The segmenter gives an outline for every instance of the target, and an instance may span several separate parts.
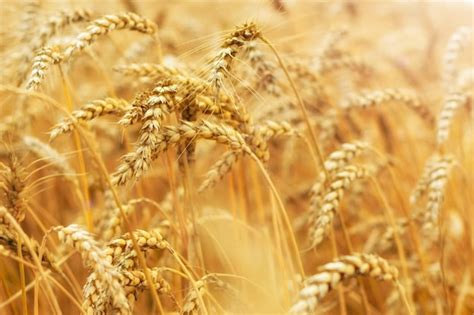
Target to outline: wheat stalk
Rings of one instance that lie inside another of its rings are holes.
[[[48,161],[54,169],[55,169],[61,174],[68,180],[76,186],[78,186],[77,178],[76,180],[75,176],[75,172],[68,162],[64,156],[55,149],[48,144],[44,142],[37,138],[30,136],[24,136],[22,140],[24,144],[24,149],[41,159]]]

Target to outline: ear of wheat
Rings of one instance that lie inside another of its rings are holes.
[[[283,135],[293,135],[298,133],[285,121],[278,122],[269,120],[251,127],[253,128],[247,137],[246,141],[251,149],[260,160],[264,161],[268,161],[270,157],[268,150],[268,141],[273,138]],[[234,150],[225,153],[211,168],[207,173],[203,182],[197,191],[201,192],[212,187],[226,175],[244,152],[243,150]]]
[[[102,100],[94,100],[71,113],[72,118],[66,118],[64,119],[53,127],[50,133],[50,140],[53,140],[59,136],[59,135],[72,132],[75,128],[73,123],[80,123],[92,120],[100,116],[107,115],[122,115],[125,111],[128,105],[127,101],[122,99],[106,98]]]
[[[212,285],[222,290],[226,290],[232,293],[233,288],[229,285],[214,275],[210,274],[204,276],[196,282],[196,288],[190,288],[190,290],[185,297],[182,314],[184,315],[199,314],[200,308],[199,310],[198,295],[202,298],[205,294],[209,287]]]
[[[105,252],[108,261],[110,261],[121,269],[130,270],[137,266],[137,253],[133,247],[133,243],[130,234],[128,233],[114,239],[108,243]],[[167,248],[168,245],[158,230],[147,231],[141,230],[137,230],[133,232],[140,250],[143,252],[150,250],[161,250]]]
[[[125,76],[128,76],[140,78],[147,78],[154,79],[170,77],[172,76],[183,75],[185,74],[183,70],[175,67],[172,67],[159,64],[144,63],[142,64],[132,64],[122,65],[114,67],[114,71],[115,71]]]
[[[90,20],[91,13],[87,10],[78,9],[69,12],[65,11],[55,14],[48,18],[46,23],[41,25],[38,36],[33,37],[30,42],[26,43],[24,48],[18,55],[18,62],[22,65],[18,72],[19,72],[18,76],[21,82],[23,81],[27,73],[30,60],[39,49],[47,45],[55,35],[56,35],[63,29],[70,24],[88,21]]]
[[[45,47],[39,50],[33,60],[32,73],[31,71],[30,77],[26,85],[26,89],[36,90],[38,89],[42,81],[46,75],[47,70],[49,69],[51,65],[58,64],[65,58],[56,45],[52,47]]]
[[[55,256],[51,253],[45,248],[41,248],[40,244],[36,240],[32,238],[28,240],[32,247],[34,252],[33,254],[23,241],[20,247],[18,240],[18,235],[8,227],[10,225],[6,221],[4,217],[1,213],[3,211],[7,211],[3,206],[0,210],[0,239],[1,255],[9,257],[17,257],[19,250],[23,258],[29,261],[34,262],[33,255],[40,257],[41,264],[46,267],[58,273],[58,269],[56,263]]]
[[[26,205],[25,191],[26,187],[26,173],[24,167],[20,163],[15,155],[10,155],[8,165],[2,170],[0,175],[1,181],[2,200],[4,204],[16,221],[20,222],[24,220],[25,217]]]
[[[332,223],[335,213],[338,209],[345,190],[349,187],[352,182],[363,177],[367,176],[367,172],[365,168],[352,165],[349,165],[334,175],[334,176],[331,180],[325,193],[321,200],[321,205],[319,211],[315,214],[313,214],[312,225],[309,231],[312,245],[315,246],[322,242],[323,239],[327,234]]]
[[[242,136],[233,129],[227,126],[219,124],[215,124],[208,121],[195,122],[197,123],[185,122],[176,127],[164,127],[162,133],[154,135],[156,139],[155,143],[150,149],[149,155],[152,159],[146,159],[148,152],[141,152],[140,146],[135,153],[128,154],[124,157],[122,165],[117,169],[113,179],[116,184],[122,185],[133,178],[138,178],[149,166],[150,162],[156,159],[160,153],[166,150],[171,146],[175,146],[184,141],[189,140],[205,139],[228,145],[231,149],[251,152]],[[144,157],[143,153],[147,153]]]
[[[346,279],[363,276],[374,278],[379,280],[392,281],[397,281],[398,277],[398,270],[384,259],[372,254],[353,254],[349,256],[343,256],[335,260],[320,267],[319,272],[312,276],[308,277],[305,281],[304,288],[300,291],[298,300],[290,309],[290,314],[310,314],[314,312],[318,304],[333,288]]]
[[[464,26],[459,28],[453,33],[448,42],[446,48],[442,61],[443,65],[442,69],[443,81],[446,90],[449,91],[453,85],[455,81],[456,74],[457,68],[456,62],[461,51],[465,47],[467,42],[472,38],[472,29],[468,27]]]
[[[56,227],[55,229],[58,233],[59,239],[65,244],[73,247],[79,251],[85,263],[95,272],[97,279],[92,283],[84,288],[84,294],[86,297],[90,294],[98,294],[97,298],[101,299],[100,295],[105,294],[112,298],[114,306],[120,310],[124,314],[130,314],[130,306],[123,288],[120,283],[120,275],[118,271],[107,258],[105,250],[99,246],[99,245],[89,233],[77,225],[73,224],[66,227]],[[95,305],[95,309],[91,308],[83,309],[87,313],[98,313],[105,312],[106,305]],[[84,307],[89,306],[86,303]]]
[[[80,33],[72,43],[65,50],[64,54],[67,59],[78,53],[97,40],[97,38],[108,33],[113,30],[121,30],[126,29],[147,34],[154,34],[157,29],[156,24],[150,20],[139,16],[133,13],[123,13],[116,15],[106,15],[91,22],[85,31]]]
[[[256,25],[252,23],[250,23],[237,27],[235,31],[228,35],[221,46],[221,48],[212,63],[210,74],[210,81],[218,93],[222,87],[226,76],[230,72],[233,60],[246,43],[255,39],[260,35]]]
[[[408,106],[424,120],[430,124],[434,124],[434,118],[428,108],[423,104],[421,102],[417,95],[412,91],[405,89],[386,89],[382,90],[367,91],[363,93],[350,95],[347,99],[340,104],[341,107],[345,109],[358,108],[367,108],[390,102],[399,102]]]
[[[329,155],[324,163],[324,167],[327,172],[321,171],[319,174],[317,180],[310,189],[310,202],[309,211],[315,215],[318,213],[321,206],[321,200],[325,190],[325,182],[331,178],[326,178],[326,172],[330,177],[344,168],[355,158],[364,152],[368,148],[368,144],[360,141],[352,143],[345,143],[341,145],[341,148],[329,154]]]
[[[437,134],[436,138],[438,146],[443,144],[447,140],[449,136],[449,130],[451,126],[455,113],[458,108],[463,106],[469,102],[469,98],[466,94],[460,93],[452,92],[445,98],[443,107],[439,115],[437,126]]]
[[[456,162],[452,156],[442,156],[434,161],[429,177],[427,188],[427,198],[426,211],[424,215],[423,229],[430,231],[433,226],[437,226],[440,211],[444,198],[444,191],[447,183],[449,172]]]

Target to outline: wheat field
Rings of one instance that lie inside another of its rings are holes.
[[[114,0],[25,1],[1,0],[0,69],[0,314],[410,314],[474,314],[474,120],[472,104],[474,82],[472,2],[295,1],[261,0],[229,1],[176,1]]]

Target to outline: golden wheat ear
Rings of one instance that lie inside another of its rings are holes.
[[[60,135],[72,132],[75,128],[75,123],[83,123],[105,115],[116,115],[120,116],[124,114],[129,104],[125,99],[106,98],[104,99],[95,100],[83,105],[79,110],[74,110],[71,114],[72,117],[65,118],[53,127],[50,132],[50,140],[52,141]]]
[[[92,285],[94,289],[86,287],[84,293],[87,296],[91,291],[97,294],[96,298],[100,300],[104,299],[103,295],[112,298],[114,307],[115,307],[125,314],[131,314],[130,306],[124,290],[120,283],[120,274],[117,268],[107,259],[107,255],[105,250],[94,238],[90,233],[76,224],[73,224],[65,227],[59,226],[55,228],[61,242],[74,248],[80,253],[86,266],[95,272],[97,278]],[[96,312],[100,312],[103,308],[105,311],[105,305],[101,305],[98,309],[84,309],[85,313]]]
[[[397,268],[391,265],[384,259],[378,256],[370,254],[353,254],[349,256],[343,256],[335,260],[320,267],[319,272],[314,275],[307,278],[304,282],[304,288],[300,291],[298,300],[289,310],[289,314],[310,314],[315,311],[320,301],[334,288],[343,281],[347,279],[364,276],[373,278],[378,280],[393,281],[397,281],[398,277],[398,272]]]
[[[223,86],[224,80],[231,71],[232,64],[238,53],[240,52],[247,42],[257,39],[260,33],[255,23],[249,23],[236,27],[236,30],[227,36],[223,42],[219,51],[212,62],[209,80],[214,87],[218,96],[219,91]]]
[[[365,168],[353,165],[349,165],[344,168],[333,176],[333,177],[328,184],[324,195],[321,199],[321,205],[313,219],[313,223],[309,231],[312,245],[315,246],[321,243],[326,235],[327,235],[334,219],[334,215],[338,209],[344,193],[354,181],[366,177],[368,172]]]

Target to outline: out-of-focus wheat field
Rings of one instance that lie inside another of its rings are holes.
[[[295,1],[261,0],[237,1],[85,1],[0,1],[0,314],[410,314],[474,314],[474,173],[472,2]]]

